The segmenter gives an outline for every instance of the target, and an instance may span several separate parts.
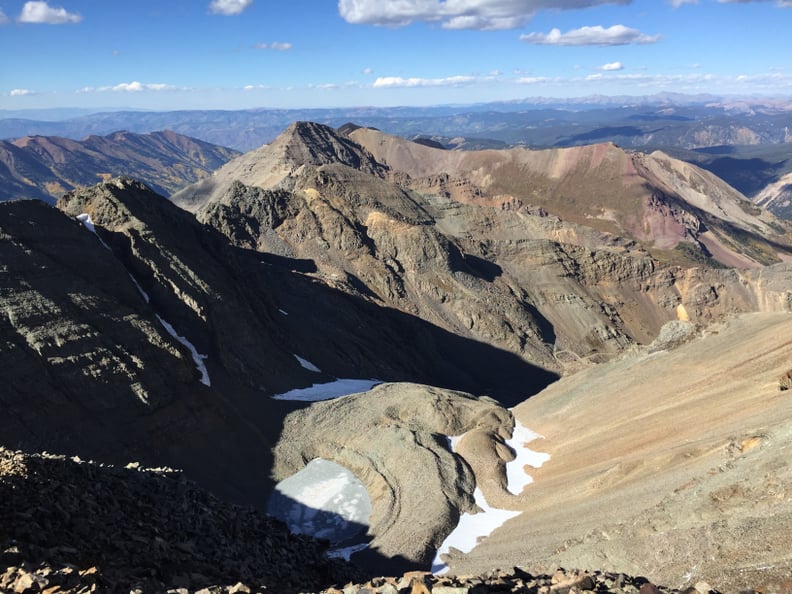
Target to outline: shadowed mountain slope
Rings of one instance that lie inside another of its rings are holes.
[[[262,505],[270,484],[268,459],[283,417],[295,405],[270,399],[273,394],[341,377],[366,377],[396,381],[414,381],[500,397],[510,406],[547,385],[557,377],[504,350],[457,336],[408,314],[382,307],[324,285],[311,276],[312,263],[232,247],[225,237],[140,184],[120,179],[66,195],[55,209],[37,200],[0,204],[2,271],[2,372],[3,440],[8,446],[66,452],[112,462],[124,462],[133,457],[147,464],[185,468],[189,475],[230,498]],[[90,233],[74,216],[89,213],[99,236]],[[303,367],[295,355],[308,359],[323,371],[318,373]]]

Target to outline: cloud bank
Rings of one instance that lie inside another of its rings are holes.
[[[395,77],[378,77],[373,84],[373,88],[407,88],[428,87],[459,86],[476,82],[476,78],[471,76],[452,76],[441,78],[427,78],[413,77],[409,78]]]
[[[535,32],[521,35],[519,39],[529,44],[567,46],[613,46],[635,44],[651,44],[662,40],[662,35],[647,35],[638,30],[619,24],[606,28],[599,26],[586,26],[563,33],[555,27],[548,34]]]
[[[606,4],[630,5],[631,0],[436,0],[401,0],[397,2],[383,2],[379,0],[339,0],[338,5],[339,14],[349,23],[397,27],[407,25],[414,22],[426,22],[439,23],[445,29],[469,29],[488,30],[513,29],[525,25],[539,11],[550,9],[562,9],[569,10],[586,8]]]

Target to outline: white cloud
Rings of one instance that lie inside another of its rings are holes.
[[[608,63],[602,65],[597,69],[604,71],[619,71],[624,69],[623,65],[619,60],[614,62]]]
[[[373,69],[369,67],[362,69],[362,73],[366,75],[370,75],[373,73]]]
[[[65,8],[59,7],[50,7],[46,1],[29,1],[24,4],[18,19],[20,23],[49,24],[64,24],[81,22],[82,18],[79,14],[68,12]]]
[[[148,91],[154,92],[165,91],[183,91],[192,90],[187,87],[178,87],[174,85],[162,83],[142,83],[138,81],[133,81],[126,83],[97,87],[85,87],[76,92],[81,93],[106,92],[123,92],[138,93]]]
[[[477,29],[482,30],[513,29],[524,25],[540,10],[577,9],[606,4],[629,4],[632,0],[431,0],[401,0],[393,2],[383,2],[379,0],[338,0],[338,9],[341,16],[347,21],[354,24],[367,24],[385,26],[404,26],[416,21],[431,22],[439,22],[444,29]]]
[[[17,97],[34,95],[37,93],[29,89],[13,89],[8,93],[12,97]]]
[[[557,82],[559,81],[559,79],[547,77],[539,76],[528,76],[526,77],[521,77],[516,79],[515,82],[519,84],[541,84]]]
[[[422,78],[414,77],[410,78],[394,77],[378,77],[373,84],[373,88],[405,88],[428,87],[456,86],[468,84],[475,82],[475,77],[469,76],[453,76],[441,78]]]
[[[212,0],[209,6],[210,11],[215,14],[227,15],[227,16],[240,14],[252,4],[253,0]]]
[[[606,28],[599,26],[586,26],[563,33],[555,27],[548,34],[536,32],[519,36],[521,40],[532,44],[568,46],[612,46],[634,44],[649,44],[658,42],[662,37],[661,35],[647,35],[637,30],[619,24]]]
[[[678,8],[683,5],[686,4],[698,4],[698,0],[668,0],[669,4],[671,4],[674,8]]]
[[[293,48],[292,43],[286,42],[272,42],[270,43],[258,43],[254,45],[254,48],[259,49],[270,49],[278,51],[287,51]]]
[[[0,26],[8,24],[10,22],[9,19],[5,13],[0,9]]]

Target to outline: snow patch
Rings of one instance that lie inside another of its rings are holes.
[[[147,292],[143,289],[135,277],[131,273],[127,273],[135,286],[143,298],[146,303],[150,303],[150,297]]]
[[[209,357],[206,355],[200,354],[192,343],[184,337],[179,335],[174,328],[159,315],[155,314],[157,318],[168,333],[179,342],[189,349],[190,352],[197,368],[201,374],[200,382],[207,386],[211,386],[211,383],[207,369],[204,360]]]
[[[351,555],[364,550],[368,547],[368,543],[361,543],[359,544],[330,550],[326,553],[328,558],[342,558],[347,561],[351,561]]]
[[[321,373],[321,370],[313,364],[305,359],[295,354],[294,356],[301,366],[306,369],[312,372]]]
[[[507,488],[512,494],[520,495],[525,487],[533,481],[532,477],[523,471],[525,466],[530,466],[534,468],[539,468],[550,458],[549,454],[535,451],[525,447],[526,444],[542,437],[541,435],[516,422],[511,439],[506,440],[506,444],[514,451],[516,456],[514,460],[506,464]]]
[[[112,251],[108,244],[97,234],[93,221],[88,213],[82,213],[75,218],[82,223],[85,228],[95,235],[100,242],[107,250]]]
[[[309,387],[294,389],[284,393],[272,396],[273,399],[280,400],[287,400],[311,402],[333,399],[355,393],[368,391],[376,385],[383,382],[379,380],[369,379],[338,379],[332,382],[316,384]]]
[[[278,309],[279,313],[280,313],[284,316],[288,316],[289,315],[288,312],[282,309]]]
[[[489,506],[482,491],[477,487],[474,492],[475,503],[482,511],[476,514],[462,513],[456,527],[446,538],[438,550],[432,564],[432,573],[443,574],[449,570],[448,565],[442,560],[441,555],[448,553],[452,547],[466,554],[474,549],[481,539],[488,537],[492,532],[510,519],[520,515],[520,511],[502,510]],[[525,447],[526,444],[542,436],[516,422],[512,435],[506,442],[514,451],[516,455],[514,460],[506,464],[507,487],[510,492],[517,495],[521,494],[525,486],[534,480],[523,471],[526,465],[538,468],[550,458],[549,454],[536,452]],[[459,441],[465,436],[448,436],[449,447],[455,454]]]

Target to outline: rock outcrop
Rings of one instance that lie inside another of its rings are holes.
[[[493,505],[515,505],[518,498],[507,492],[504,464],[515,457],[504,441],[511,437],[514,423],[510,412],[491,399],[415,384],[383,384],[367,392],[315,404],[287,416],[275,453],[273,472],[275,480],[282,480],[303,468],[308,461],[319,458],[332,460],[348,468],[364,483],[372,500],[372,509],[368,532],[372,539],[369,550],[352,556],[357,563],[378,566],[378,559],[368,553],[375,552],[379,559],[398,559],[398,568],[410,563],[416,567],[427,567],[445,538],[457,524],[460,514],[474,509],[473,490],[478,485]],[[451,452],[447,436],[463,436],[458,455]]]

